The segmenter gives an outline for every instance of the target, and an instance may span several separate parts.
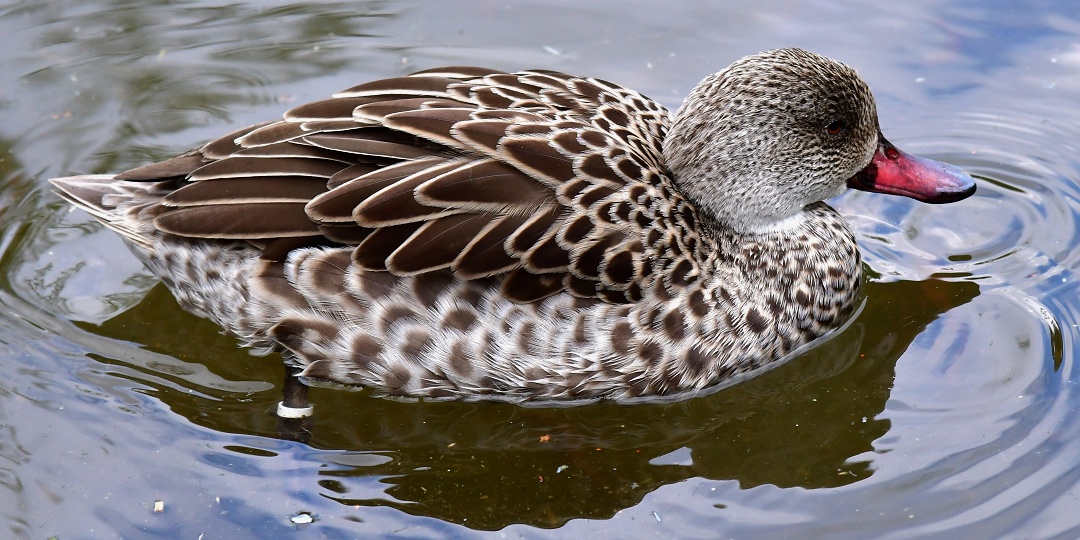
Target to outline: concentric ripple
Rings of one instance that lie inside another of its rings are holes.
[[[602,2],[499,3],[265,2],[231,5],[199,0],[177,5],[69,1],[17,3],[0,10],[0,26],[12,37],[0,77],[5,118],[0,143],[0,503],[9,537],[210,537],[425,537],[924,538],[1080,538],[1080,368],[1075,361],[1080,320],[1080,107],[1080,21],[1072,4],[932,0],[907,4],[767,1],[747,3],[628,3],[617,10]],[[47,176],[122,169],[166,156],[238,126],[275,117],[296,100],[311,100],[361,81],[440,65],[477,64],[510,69],[541,67],[599,76],[634,87],[674,107],[700,77],[741,55],[793,42],[851,63],[872,83],[888,138],[908,152],[958,164],[977,176],[979,192],[961,203],[937,206],[877,194],[851,193],[833,202],[852,223],[872,274],[863,310],[843,331],[770,373],[708,396],[674,403],[531,409],[502,404],[399,402],[324,387],[311,390],[317,413],[305,442],[285,441],[271,412],[280,398],[281,358],[252,358],[214,325],[184,312],[112,235],[48,195]]]
[[[869,265],[885,279],[924,279],[930,277],[973,280],[985,287],[1008,286],[1048,290],[1069,281],[1080,256],[1075,248],[1080,242],[1080,183],[1080,151],[1070,154],[1059,147],[1045,145],[1045,140],[1067,140],[1076,134],[1062,124],[1049,124],[1043,115],[963,113],[950,125],[960,125],[964,131],[928,138],[929,142],[913,145],[911,151],[930,153],[930,157],[959,165],[976,177],[978,191],[971,199],[945,206],[932,206],[855,192],[837,204],[855,230]],[[995,136],[987,140],[988,131]]]

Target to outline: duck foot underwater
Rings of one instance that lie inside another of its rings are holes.
[[[294,365],[287,365],[282,390],[283,399],[278,405],[275,411],[278,421],[277,427],[279,435],[282,439],[305,443],[310,440],[312,426],[311,417],[315,411],[308,398],[308,388],[299,377],[301,369]]]
[[[542,70],[509,73],[473,67],[447,67],[363,84],[286,112],[283,120],[243,128],[172,159],[115,174],[51,179],[60,194],[123,236],[186,309],[215,321],[259,355],[282,349],[300,377],[368,388],[381,395],[433,399],[530,401],[615,399],[682,396],[743,380],[843,324],[858,303],[863,270],[855,238],[843,218],[823,201],[851,188],[900,195],[931,203],[957,202],[975,193],[974,179],[956,167],[906,154],[883,138],[872,93],[854,70],[838,62],[798,49],[779,49],[745,57],[698,83],[676,114],[637,92],[602,80]],[[289,398],[283,407],[309,412],[306,402]]]

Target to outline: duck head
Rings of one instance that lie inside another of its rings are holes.
[[[976,191],[973,179],[957,167],[907,154],[888,142],[880,132],[875,103],[870,90],[852,68],[831,59],[799,49],[778,49],[743,58],[698,84],[676,114],[664,146],[664,157],[680,189],[701,211],[723,225],[745,233],[769,231],[802,212],[807,205],[839,195],[848,188],[902,195],[935,204],[965,199]]]

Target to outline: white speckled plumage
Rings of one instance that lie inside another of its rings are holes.
[[[60,193],[122,234],[187,309],[214,320],[260,352],[284,348],[308,377],[365,386],[389,395],[436,398],[531,400],[627,398],[694,391],[754,373],[841,324],[856,304],[862,272],[855,239],[840,216],[821,201],[853,186],[898,193],[888,169],[898,152],[880,136],[872,95],[853,70],[839,63],[795,48],[746,57],[700,83],[674,117],[652,100],[612,83],[546,71],[507,73],[475,68],[446,68],[362,85],[285,113],[285,120],[242,129],[179,157],[119,174],[53,179]],[[938,182],[916,186],[917,197],[934,202],[956,201],[974,191],[970,179],[944,165]]]

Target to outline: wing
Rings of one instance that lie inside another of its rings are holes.
[[[637,93],[600,80],[547,71],[504,72],[455,66],[364,84],[289,111],[281,121],[253,126],[226,136],[171,160],[127,171],[118,179],[154,181],[173,179],[178,187],[164,198],[154,225],[162,232],[186,237],[246,240],[265,249],[266,257],[280,257],[294,246],[321,243],[356,245],[352,261],[361,268],[407,276],[447,268],[464,280],[505,274],[504,294],[519,302],[535,301],[565,289],[578,296],[625,302],[640,298],[639,284],[656,266],[646,260],[646,243],[671,240],[648,237],[652,222],[657,218],[654,191],[671,192],[660,147],[670,119],[667,109]]]

